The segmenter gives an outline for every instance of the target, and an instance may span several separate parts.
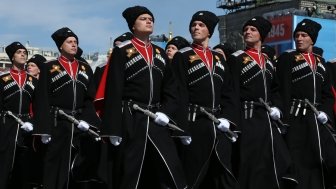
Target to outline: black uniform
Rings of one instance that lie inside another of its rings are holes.
[[[295,50],[291,50],[284,53],[279,57],[277,65],[277,73],[280,83],[280,91],[284,104],[283,114],[285,119],[290,125],[286,139],[290,151],[297,168],[298,168],[299,184],[297,188],[310,188],[314,189],[325,188],[324,183],[324,178],[323,167],[326,166],[329,171],[335,171],[336,161],[336,151],[335,144],[329,131],[325,126],[319,123],[316,116],[310,107],[304,102],[307,98],[311,103],[315,105],[318,110],[324,112],[331,117],[332,113],[333,99],[331,91],[331,87],[325,64],[324,59],[314,54],[309,54],[310,58],[309,64],[303,53],[301,53]]]
[[[105,91],[105,106],[103,118],[102,136],[118,136],[122,137],[122,141],[119,147],[120,151],[114,156],[122,156],[121,170],[116,170],[117,174],[110,179],[118,180],[121,175],[120,184],[119,188],[135,188],[139,187],[140,176],[144,170],[148,165],[143,166],[145,159],[150,160],[149,165],[155,165],[156,172],[150,173],[152,183],[159,181],[164,184],[172,184],[168,187],[179,188],[185,188],[185,182],[182,167],[178,158],[174,143],[170,136],[169,130],[165,127],[155,124],[153,120],[139,111],[135,111],[132,107],[133,104],[137,104],[143,108],[155,112],[159,111],[164,113],[170,117],[176,109],[177,105],[177,100],[176,85],[169,62],[162,48],[150,43],[146,48],[144,43],[135,37],[132,41],[126,41],[115,48],[109,65]]]
[[[231,170],[231,141],[220,131],[216,129],[216,124],[203,113],[200,112],[200,107],[204,107],[209,112],[220,118],[225,118],[231,121],[231,125],[235,125],[237,120],[235,116],[237,114],[235,101],[237,102],[234,95],[231,84],[231,79],[227,65],[222,55],[208,48],[204,49],[200,45],[193,44],[193,47],[187,47],[182,49],[175,54],[172,64],[179,82],[180,96],[180,105],[181,109],[178,111],[180,126],[186,126],[185,129],[189,132],[192,138],[191,144],[186,146],[182,146],[181,153],[181,157],[187,177],[188,184],[190,188],[199,188],[203,180],[205,185],[211,183],[211,177],[216,178],[223,176],[225,181],[222,187],[229,188],[234,188],[237,184],[236,180]],[[202,52],[207,51],[206,56],[211,65],[208,65],[195,51]]]
[[[8,111],[11,111],[14,115],[18,117],[23,121],[30,121],[31,116],[30,112],[31,108],[31,104],[34,98],[34,90],[37,84],[37,80],[33,76],[29,75],[24,71],[18,71],[11,69],[11,70],[0,75],[0,107],[1,111],[0,134],[0,188],[6,189],[7,188],[19,188],[23,187],[23,184],[27,184],[27,180],[32,173],[28,171],[29,163],[29,153],[31,153],[31,134],[21,129],[17,121],[12,117],[8,115]],[[21,85],[18,83],[22,82]]]
[[[267,110],[260,102],[259,97],[272,106],[282,108],[277,88],[278,86],[273,65],[266,55],[260,54],[261,58],[257,61],[258,53],[255,49],[247,49],[244,51],[240,50],[232,54],[229,58],[228,64],[232,72],[235,89],[240,98],[240,124],[241,128],[240,147],[239,180],[241,188],[257,189],[258,188],[280,188],[284,181],[294,180],[292,176],[287,172],[291,165],[291,161],[289,157],[289,153],[280,133],[271,119]]]
[[[57,110],[60,109],[66,113],[73,116],[79,120],[84,120],[93,125],[98,125],[99,120],[95,113],[93,105],[93,100],[95,93],[95,89],[92,70],[88,64],[77,60],[70,61],[62,56],[57,60],[48,62],[41,67],[41,72],[38,86],[36,89],[36,95],[39,100],[35,104],[36,135],[51,135],[51,140],[48,146],[44,163],[44,175],[43,182],[44,188],[53,189],[62,189],[68,185],[69,180],[72,145],[78,148],[78,141],[75,140],[79,131],[76,126],[62,116],[58,115]]]

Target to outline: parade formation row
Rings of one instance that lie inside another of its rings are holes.
[[[321,25],[309,19],[305,19],[298,23],[293,33],[296,49],[289,49],[275,59],[274,49],[262,45],[273,24],[259,15],[246,21],[242,29],[246,49],[232,50],[228,44],[220,44],[211,49],[208,44],[219,20],[213,12],[199,11],[192,15],[189,27],[192,43],[179,36],[169,40],[165,50],[150,42],[149,37],[153,32],[154,16],[146,7],[134,6],[126,9],[122,14],[131,30],[115,39],[113,51],[106,64],[93,71],[81,56],[78,36],[68,27],[61,28],[51,35],[61,54],[59,59],[48,61],[41,55],[35,55],[27,61],[27,49],[19,42],[14,42],[6,47],[6,52],[12,63],[11,69],[0,75],[0,105],[1,111],[0,134],[0,189],[25,189],[38,188],[51,189],[84,188],[134,189],[138,188],[185,189],[215,188],[220,189],[321,189],[336,187],[336,145],[334,127],[335,110],[334,103],[336,94],[335,89],[336,63],[325,63],[320,49],[314,47]]]

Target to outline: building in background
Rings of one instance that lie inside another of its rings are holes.
[[[221,42],[229,42],[237,49],[243,49],[245,46],[242,34],[242,28],[245,21],[256,15],[260,15],[269,20],[273,25],[268,37],[265,41],[265,43],[274,47],[279,54],[288,49],[294,48],[295,45],[292,36],[292,32],[298,22],[305,18],[308,18],[318,22],[322,25],[322,30],[320,31],[316,46],[326,49],[324,56],[327,60],[333,58],[336,53],[336,0],[217,0],[217,8],[222,8],[225,14],[223,16],[219,16],[220,19],[218,28]]]

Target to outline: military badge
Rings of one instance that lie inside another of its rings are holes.
[[[196,60],[200,60],[200,57],[197,55],[192,55],[188,57],[190,58],[189,59],[190,63],[192,63]]]
[[[295,55],[295,61],[297,62],[303,60],[305,60],[303,56],[301,54],[299,55]]]
[[[56,65],[52,65],[52,69],[49,71],[52,73],[56,71],[58,72],[62,72],[60,70],[60,66]]]
[[[244,57],[243,58],[243,64],[245,64],[252,61],[251,57],[247,56],[246,56]]]
[[[6,82],[13,79],[12,78],[11,76],[6,76],[1,79]]]
[[[128,59],[129,58],[132,56],[132,55],[137,53],[137,51],[133,46],[132,48],[126,49]]]

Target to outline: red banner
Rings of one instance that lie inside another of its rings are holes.
[[[288,15],[286,16],[277,17],[271,20],[269,20],[272,24],[272,28],[268,35],[268,36],[265,40],[265,42],[271,43],[273,42],[291,40],[292,38],[292,33],[293,23],[292,25],[293,19],[291,15]]]

